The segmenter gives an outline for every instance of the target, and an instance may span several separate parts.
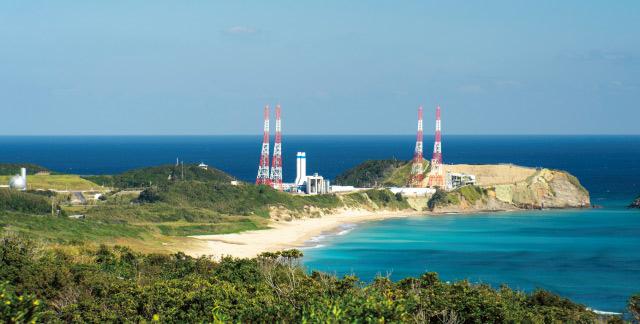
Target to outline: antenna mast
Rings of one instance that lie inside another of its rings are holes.
[[[277,190],[283,190],[282,180],[283,176],[282,163],[282,148],[281,140],[282,142],[281,125],[281,106],[277,104],[275,112],[276,116],[275,135],[275,140],[274,147],[270,180],[273,187]]]
[[[423,155],[423,108],[421,105],[418,109],[418,126],[416,144],[414,154],[412,167],[411,171],[410,186],[415,187],[420,187],[424,178]]]
[[[428,183],[429,187],[445,187],[444,178],[444,170],[442,164],[442,155],[441,132],[441,110],[440,106],[437,106],[436,111],[436,120],[435,137],[433,154],[431,162],[431,170],[429,174]]]
[[[263,140],[260,159],[257,177],[256,182],[257,185],[270,185],[269,170],[269,143],[270,139],[269,132],[269,107],[268,105],[264,107],[264,119],[263,136]]]

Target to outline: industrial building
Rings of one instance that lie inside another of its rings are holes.
[[[475,175],[468,174],[458,173],[447,172],[446,177],[446,190],[453,190],[460,187],[468,185],[476,185],[476,179]]]
[[[297,152],[296,157],[296,177],[295,184],[297,192],[301,192],[312,195],[319,194],[325,194],[331,192],[330,181],[321,176],[317,172],[312,175],[307,175],[306,170],[306,152]]]

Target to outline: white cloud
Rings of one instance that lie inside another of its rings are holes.
[[[230,34],[237,35],[241,35],[254,34],[258,31],[254,28],[246,26],[233,26],[224,30],[225,33]]]

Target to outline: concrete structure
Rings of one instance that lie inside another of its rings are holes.
[[[298,186],[303,186],[305,183],[307,177],[306,172],[306,153],[304,152],[297,152],[296,159],[296,177],[295,184]]]
[[[338,193],[351,192],[358,190],[361,190],[361,188],[356,188],[353,186],[343,186],[333,185],[330,187],[330,191],[334,193]]]
[[[475,175],[460,173],[456,173],[448,172],[446,176],[446,190],[453,190],[460,187],[467,185],[476,185],[476,177]]]
[[[10,178],[9,185],[11,189],[21,190],[23,191],[27,189],[27,177],[26,168],[21,168],[21,173]]]
[[[305,186],[305,192],[311,195],[320,194],[324,194],[329,193],[330,189],[330,184],[329,180],[326,180],[321,176],[316,173],[314,175],[306,177]]]
[[[201,169],[208,170],[208,165],[202,162],[197,166],[200,167]]]
[[[395,194],[399,193],[403,196],[421,197],[433,195],[436,191],[434,188],[425,188],[405,187],[393,187],[388,189]]]

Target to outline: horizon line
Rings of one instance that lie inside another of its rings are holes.
[[[255,134],[244,133],[242,134],[0,134],[0,137],[180,137],[233,136],[263,136],[263,134],[253,133]],[[640,136],[640,133],[634,134],[630,134],[623,133],[619,134],[613,133],[581,133],[569,134],[547,133],[539,133],[535,134],[531,133],[484,133],[480,134],[466,133],[452,133],[448,134],[443,134],[443,137],[450,136]],[[286,133],[281,136],[415,136],[415,133],[402,133],[380,134],[371,133],[347,134],[333,133],[329,134],[309,133]],[[430,136],[434,134],[429,133],[424,136]],[[274,134],[269,135],[274,137]]]

